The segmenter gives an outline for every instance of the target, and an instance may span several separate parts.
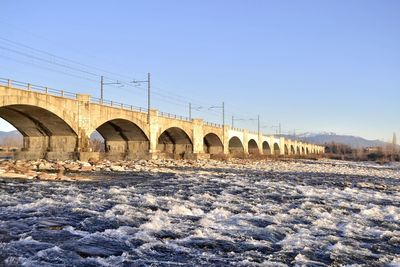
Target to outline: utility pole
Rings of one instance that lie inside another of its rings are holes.
[[[150,103],[151,99],[151,86],[150,77],[150,73],[148,73],[147,86],[148,84],[148,123],[150,123],[150,117],[151,101]]]
[[[279,138],[281,135],[281,123],[279,121]]]
[[[191,103],[189,103],[189,119],[191,122],[191,118],[192,114],[191,116],[191,111],[192,107],[191,109]]]
[[[222,106],[223,118],[223,128],[225,128],[225,107],[224,102],[222,102]]]
[[[100,102],[103,103],[104,90],[102,89],[104,89],[104,85],[114,85],[121,84],[118,80],[117,82],[113,82],[105,83],[104,80],[104,76],[101,76],[101,86],[100,90],[101,88],[100,97]]]
[[[103,102],[103,92],[104,78],[105,77],[101,76],[101,98],[100,96],[101,102]]]
[[[149,124],[150,122],[150,118],[151,100],[151,75],[152,74],[148,73],[147,78],[147,80],[137,81],[138,80],[134,80],[130,83],[138,84],[143,83],[147,83],[147,104],[148,114],[147,119]]]
[[[192,110],[194,110],[198,111],[204,107],[199,106],[195,106],[191,104],[193,103],[189,103],[189,120],[192,120]]]
[[[278,125],[274,125],[270,127],[273,129],[275,129],[276,135],[280,137],[281,133],[281,124],[280,121]]]
[[[224,145],[225,135],[225,106],[224,102],[222,102],[222,106],[223,120],[223,127],[222,138],[223,138],[222,142]]]
[[[260,134],[260,126],[261,128],[260,123],[260,115],[257,115],[257,118],[252,119],[254,118],[248,119],[249,121],[253,121],[257,120],[257,132],[259,136]]]
[[[234,128],[234,121],[242,121],[245,119],[235,118],[234,115],[232,115],[232,128]]]
[[[225,125],[225,107],[224,102],[222,102],[222,106],[213,106],[209,107],[209,111],[211,109],[217,109],[215,108],[222,109],[222,118],[223,128]]]

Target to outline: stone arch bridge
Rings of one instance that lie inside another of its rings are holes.
[[[226,126],[205,122],[201,119],[191,119],[161,112],[153,109],[147,110],[110,101],[103,101],[84,94],[77,94],[8,80],[0,79],[0,116],[14,126],[23,136],[23,149],[17,153],[16,158],[33,159],[43,158],[60,160],[71,159],[78,159],[85,160],[102,156],[114,159],[155,158],[159,157],[190,158],[208,157],[212,155],[220,155],[245,156],[251,154],[281,156],[319,154],[324,153],[324,147],[274,136],[268,136]],[[91,151],[89,144],[90,135],[97,130],[105,140],[105,154]]]

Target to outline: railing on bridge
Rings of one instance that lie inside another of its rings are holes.
[[[94,97],[91,97],[90,100],[91,103],[96,104],[108,106],[112,107],[119,108],[127,110],[140,112],[145,113],[149,112],[148,111],[148,109],[131,105],[129,105],[119,102],[108,100],[103,99]]]
[[[70,92],[64,90],[60,90],[48,87],[41,86],[23,82],[17,81],[13,81],[8,79],[0,78],[0,85],[2,85],[8,87],[12,87],[23,90],[36,92],[58,96],[67,98],[76,99],[78,94]]]
[[[162,117],[175,119],[185,121],[191,122],[192,120],[190,118],[183,116],[173,114],[165,112],[161,112],[161,111],[157,114]]]
[[[230,128],[235,131],[244,132],[244,129],[240,128],[238,128],[232,127],[234,128]]]
[[[204,124],[208,126],[220,128],[223,128],[223,125],[215,123],[205,121]]]

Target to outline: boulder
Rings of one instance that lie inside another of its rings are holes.
[[[122,166],[114,165],[110,167],[111,171],[117,171],[118,172],[125,171],[125,168]]]

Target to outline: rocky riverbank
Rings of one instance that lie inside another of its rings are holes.
[[[360,163],[321,159],[319,160],[253,160],[233,159],[221,161],[219,160],[160,160],[154,160],[118,161],[114,162],[105,160],[96,162],[64,161],[48,161],[44,160],[30,161],[14,161],[6,160],[0,161],[0,177],[5,178],[16,178],[27,179],[64,181],[87,180],[91,179],[90,174],[111,174],[137,173],[183,173],[194,172],[200,174],[226,171],[244,171],[249,170],[261,172],[267,172],[296,173],[300,172],[311,173],[331,173],[347,175],[358,175],[385,178],[396,178],[400,179],[400,169],[398,165],[381,165],[366,163]]]

